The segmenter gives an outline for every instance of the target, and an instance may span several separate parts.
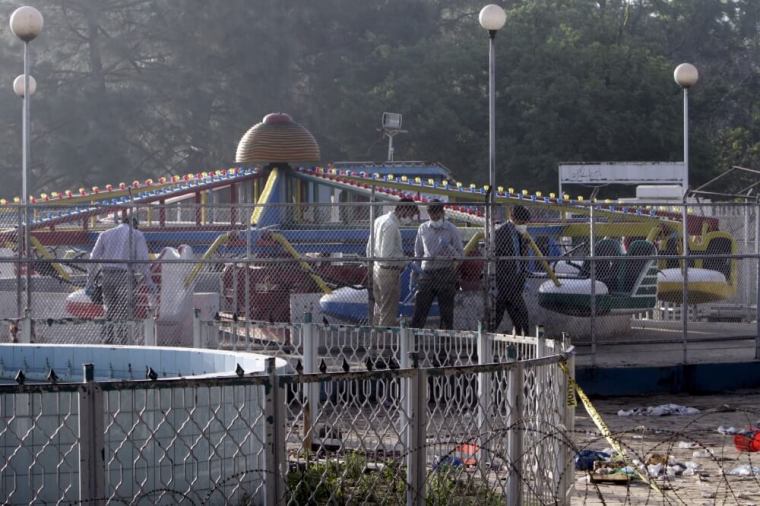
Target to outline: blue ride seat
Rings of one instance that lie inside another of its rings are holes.
[[[607,287],[610,293],[619,291],[619,283],[621,268],[621,261],[617,260],[595,260],[595,279],[604,283]],[[623,256],[621,244],[618,240],[610,239],[602,239],[596,242],[594,249],[594,255],[600,257],[619,257]],[[580,276],[583,278],[590,278],[591,274],[591,260],[586,260],[581,269]]]
[[[729,255],[732,253],[732,243],[729,238],[721,237],[715,237],[710,239],[705,252],[708,256]],[[731,259],[723,257],[713,258],[708,257],[703,260],[703,268],[717,271],[723,274],[727,281],[731,276]]]

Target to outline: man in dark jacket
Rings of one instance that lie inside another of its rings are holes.
[[[529,329],[529,322],[528,311],[523,298],[523,291],[528,272],[527,261],[506,257],[527,256],[528,240],[524,237],[527,233],[527,224],[531,218],[530,213],[527,208],[518,205],[511,209],[509,221],[497,228],[494,234],[496,262],[496,285],[497,291],[493,311],[487,326],[488,331],[494,332],[499,326],[506,310],[518,335],[528,335]]]

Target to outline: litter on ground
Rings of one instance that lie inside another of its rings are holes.
[[[701,411],[696,408],[684,406],[676,404],[665,404],[652,407],[652,406],[644,408],[636,408],[629,410],[620,409],[617,413],[618,416],[661,416],[692,415],[697,414]]]

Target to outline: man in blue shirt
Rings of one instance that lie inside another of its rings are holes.
[[[509,221],[503,224],[495,230],[494,236],[496,263],[496,282],[497,294],[493,310],[487,323],[487,331],[494,332],[498,328],[506,310],[518,335],[528,335],[529,329],[529,322],[528,311],[523,298],[523,291],[528,272],[526,261],[507,257],[526,256],[527,241],[524,237],[527,232],[527,224],[531,218],[529,210],[523,206],[518,205],[511,209]]]
[[[461,235],[455,225],[445,220],[444,205],[438,200],[432,200],[426,209],[431,220],[419,225],[415,243],[415,257],[423,260],[415,262],[415,271],[412,278],[416,280],[417,289],[414,305],[414,312],[411,328],[424,328],[433,299],[437,299],[440,312],[440,329],[453,329],[454,300],[457,289],[457,279],[456,260],[461,259],[464,255]]]

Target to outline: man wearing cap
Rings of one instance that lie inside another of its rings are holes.
[[[102,333],[106,343],[112,343],[116,337],[121,341],[127,337],[126,328],[121,324],[117,330],[112,322],[125,322],[133,319],[135,302],[133,295],[137,282],[134,275],[135,270],[140,272],[150,292],[155,292],[156,287],[150,274],[149,256],[146,241],[142,232],[137,229],[138,221],[136,217],[125,216],[120,224],[100,234],[90,255],[90,260],[113,261],[106,263],[94,263],[90,265],[85,292],[90,296],[94,291],[97,275],[101,276],[102,291],[106,322]],[[133,265],[130,261],[140,262]]]
[[[425,326],[429,311],[434,299],[437,299],[440,312],[440,329],[453,329],[454,301],[457,289],[457,273],[455,260],[464,256],[462,239],[457,227],[445,219],[445,213],[443,203],[436,199],[431,201],[427,208],[429,220],[419,226],[415,244],[415,257],[419,259],[416,263],[416,271],[413,275],[417,288],[414,306],[414,313],[411,325],[414,328],[421,328]]]
[[[530,212],[526,207],[518,205],[511,208],[508,221],[495,230],[494,236],[496,263],[496,284],[497,292],[492,313],[487,324],[487,330],[492,333],[498,329],[506,309],[517,335],[528,335],[529,329],[529,320],[528,311],[523,297],[523,293],[528,271],[526,261],[508,257],[526,256],[527,239],[524,237],[527,232],[527,224],[531,218]]]
[[[366,248],[367,256],[375,258],[372,275],[372,286],[374,301],[373,324],[380,326],[398,326],[400,288],[400,275],[406,264],[405,255],[402,245],[400,225],[410,223],[417,210],[411,198],[401,198],[394,210],[375,219],[373,230],[373,235]]]

